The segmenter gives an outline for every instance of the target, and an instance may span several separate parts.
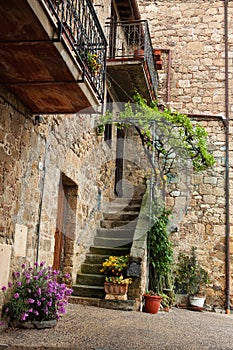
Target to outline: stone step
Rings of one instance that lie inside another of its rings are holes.
[[[77,275],[77,279],[76,283],[79,285],[94,286],[102,286],[104,285],[105,277],[104,275],[99,273],[100,274],[79,274]]]
[[[132,205],[127,203],[123,204],[121,204],[113,202],[108,202],[110,203],[105,203],[105,204],[101,209],[102,212],[104,213],[108,213],[129,212],[139,212],[140,210],[140,204],[132,204]]]
[[[102,264],[105,260],[106,259],[110,256],[109,255],[93,254],[88,253],[86,256],[85,263],[90,264]]]
[[[94,246],[111,247],[130,247],[132,244],[132,239],[130,238],[124,238],[126,239],[120,238],[115,238],[99,237],[95,237],[94,242]]]
[[[101,298],[103,299],[105,297],[104,286],[96,286],[88,285],[90,286],[76,284],[72,286],[73,291],[72,296],[84,297],[93,298]]]
[[[89,306],[94,306],[103,308],[119,310],[130,311],[138,311],[137,303],[133,300],[106,300],[102,298],[81,297],[71,296],[69,299],[69,303],[86,305]]]
[[[96,237],[100,238],[98,237],[116,238],[133,238],[134,233],[134,229],[131,228],[127,229],[122,228],[108,229],[104,228],[101,228],[97,229],[97,235]]]
[[[130,248],[128,247],[118,248],[120,247],[104,247],[98,246],[100,247],[94,246],[96,247],[90,247],[90,253],[98,255],[98,254],[103,256],[104,255],[111,256],[111,255],[115,256],[126,255],[130,253]]]
[[[101,267],[102,269],[102,262],[101,264],[87,263],[86,264],[86,259],[84,263],[82,263],[81,268],[81,273],[84,274],[99,274],[100,272]]]
[[[130,229],[135,229],[137,221],[137,219],[136,219],[132,221],[125,221],[127,220],[122,221],[116,220],[118,221],[110,220],[105,220],[107,219],[100,221],[100,227],[103,228],[107,228],[112,229],[118,227],[124,228],[127,229],[132,228]]]
[[[103,214],[104,220],[122,221],[132,221],[138,217],[139,213],[140,212],[119,212],[117,213],[105,213]]]
[[[142,197],[141,195],[140,197],[126,198],[120,198],[118,197],[114,198],[110,198],[109,203],[112,205],[123,205],[127,206],[136,205],[141,205]]]

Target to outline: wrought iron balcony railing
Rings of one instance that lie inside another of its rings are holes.
[[[147,20],[136,20],[138,21],[122,22],[110,22],[106,24],[107,32],[108,47],[107,58],[112,60],[117,59],[133,59],[137,60],[140,59],[144,61],[148,69],[150,80],[156,95],[157,88],[158,82],[158,77],[151,39]]]
[[[106,39],[96,14],[91,0],[44,0],[44,2],[56,24],[57,32],[57,40],[61,40],[64,35],[70,47],[83,70],[83,78],[86,77],[97,95],[100,101],[103,102],[105,81],[106,61],[106,54],[107,44]]]

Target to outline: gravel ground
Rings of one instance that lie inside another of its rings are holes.
[[[8,344],[7,350],[31,349],[50,350],[60,349],[71,350],[154,350],[200,350],[204,349],[215,350],[233,350],[233,316],[229,315],[206,312],[197,312],[174,308],[169,313],[161,312],[155,315],[131,311],[125,311],[113,310],[81,305],[69,304],[68,311],[59,322],[55,328],[51,329],[38,330],[34,329],[10,329],[0,333],[0,350],[4,349],[3,344]]]

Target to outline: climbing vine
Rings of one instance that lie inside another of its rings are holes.
[[[169,220],[169,216],[171,213],[171,211],[164,208],[159,216],[159,217],[154,216],[153,220],[153,224],[148,232],[147,239],[148,252],[149,272],[149,284],[148,288],[153,291],[161,295],[166,288],[167,292],[167,300],[172,304],[174,296],[174,292],[172,288],[173,283],[171,278],[172,274],[173,254],[173,247],[169,237],[169,233],[167,227]]]
[[[161,112],[156,102],[149,106],[146,101],[137,93],[134,98],[135,104],[126,103],[123,110],[118,113],[117,117],[108,111],[101,119],[101,124],[115,123],[134,126],[140,137],[144,149],[152,165],[154,166],[152,159],[152,152],[156,151],[156,167],[163,176],[171,172],[177,155],[186,159],[190,159],[193,165],[195,171],[199,171],[213,166],[215,162],[213,155],[208,150],[207,132],[204,127],[197,124],[193,124],[187,116],[178,112],[174,112],[165,107]]]

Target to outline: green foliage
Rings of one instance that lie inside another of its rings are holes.
[[[149,107],[147,103],[139,94],[135,94],[135,105],[133,106],[129,103],[126,104],[124,110],[120,112],[117,118],[117,123],[133,124],[140,136],[142,143],[146,150],[157,151],[157,160],[160,167],[160,171],[167,175],[171,170],[174,162],[174,157],[179,156],[192,161],[193,166],[196,171],[200,171],[213,166],[215,162],[214,158],[208,150],[207,133],[205,129],[198,124],[193,124],[187,116],[178,112],[174,112],[166,108],[161,112],[155,102]],[[101,123],[112,123],[116,122],[113,115],[108,111],[101,119]],[[153,136],[153,125],[157,133]]]
[[[176,293],[186,293],[192,295],[202,294],[205,292],[206,284],[210,282],[210,280],[207,271],[203,269],[200,265],[197,260],[196,252],[196,248],[192,247],[191,255],[187,255],[183,253],[179,254],[177,263],[174,271],[175,281]]]
[[[149,290],[153,291],[160,295],[164,294],[162,290],[166,289],[170,290],[168,297],[166,302],[170,301],[170,305],[172,305],[174,294],[172,290],[171,272],[173,260],[173,249],[172,244],[169,238],[169,234],[167,230],[167,226],[169,219],[170,211],[163,209],[163,210],[159,217],[157,218],[154,217],[154,223],[148,232],[149,269]]]

